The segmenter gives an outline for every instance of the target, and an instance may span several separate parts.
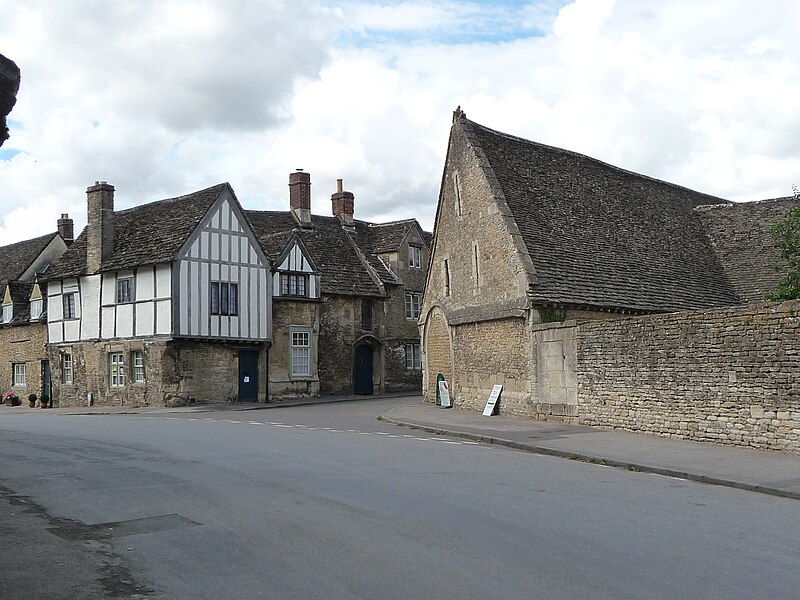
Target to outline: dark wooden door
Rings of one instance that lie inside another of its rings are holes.
[[[372,364],[373,352],[371,347],[367,345],[361,345],[356,348],[355,353],[354,378],[354,393],[369,395],[373,394],[373,387],[372,374],[373,366]]]
[[[238,397],[239,401],[250,401],[254,402],[258,400],[258,359],[259,355],[258,351],[250,350],[239,350],[238,355]]]

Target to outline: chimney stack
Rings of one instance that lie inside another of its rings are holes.
[[[343,191],[343,179],[337,179],[337,192],[331,195],[332,208],[332,212],[334,216],[338,217],[342,225],[353,226],[354,204],[354,197],[353,193],[347,191]]]
[[[114,229],[114,194],[115,188],[111,185],[104,181],[98,181],[87,189],[87,217],[88,221],[87,230],[87,273],[92,274],[99,272],[103,261],[110,257],[113,251]]]
[[[290,209],[300,225],[306,227],[311,226],[311,218],[310,207],[311,203],[310,188],[310,173],[305,172],[301,169],[298,169],[289,175],[289,183]]]
[[[67,213],[62,213],[60,218],[57,222],[57,230],[61,237],[68,246],[74,241],[74,225],[72,220]]]

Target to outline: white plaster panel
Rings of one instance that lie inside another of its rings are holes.
[[[220,268],[220,281],[229,281],[230,266],[226,264],[222,264]]]
[[[212,263],[211,266],[211,281],[219,281],[220,279],[220,265],[217,263]]]
[[[240,255],[240,245],[238,237],[232,236],[231,243],[231,252],[230,261],[233,263],[238,263]]]
[[[239,240],[240,253],[239,262],[242,264],[246,264],[248,259],[249,253],[249,243],[246,237],[240,237]]]
[[[220,337],[229,337],[229,318],[221,315],[220,320]]]
[[[48,322],[63,320],[63,297],[60,293],[56,295],[49,296],[48,300],[47,313]]]
[[[210,293],[209,264],[202,262],[199,283],[200,290],[199,291],[200,298],[199,307],[199,331],[200,335],[207,336],[209,333],[209,323],[208,316],[210,312],[210,301],[209,297]]]
[[[61,281],[52,281],[48,283],[47,290],[48,296],[61,295]]]
[[[116,301],[116,273],[104,273],[102,276],[102,284],[101,301],[103,305],[114,304]]]
[[[211,337],[219,337],[220,333],[220,317],[216,315],[211,315],[210,332]]]
[[[161,300],[156,302],[156,334],[160,334],[164,335],[172,333],[172,322],[171,300]]]
[[[63,281],[63,292],[78,292],[78,279],[67,279]]]
[[[200,258],[205,259],[209,259],[210,233],[207,231],[202,231],[199,237],[200,247]]]
[[[225,261],[229,261],[229,250],[231,242],[231,237],[226,234],[221,234],[220,260]]]
[[[135,336],[152,336],[154,333],[154,317],[155,307],[153,302],[144,302],[135,304],[135,311],[136,315],[135,322]]]
[[[135,298],[137,301],[154,299],[155,295],[155,280],[153,270],[148,266],[137,271],[135,286]]]
[[[274,273],[273,275],[272,296],[280,296],[280,273]]]
[[[115,337],[115,322],[116,306],[108,306],[102,308],[102,326],[101,337],[104,339],[111,339]]]
[[[156,297],[161,298],[171,298],[171,265],[168,264],[156,265]]]
[[[179,287],[180,285],[178,306],[179,312],[179,332],[184,335],[189,333],[188,310],[189,267],[189,262],[184,260],[179,263]]]
[[[80,320],[69,320],[63,322],[64,326],[64,341],[78,341],[80,334]]]
[[[221,234],[217,233],[210,233],[211,243],[211,249],[210,256],[211,260],[220,260],[220,240]]]
[[[224,230],[229,230],[230,226],[230,212],[231,210],[228,201],[224,200],[221,204],[220,208],[221,218],[221,223],[220,228]]]
[[[229,269],[229,281],[234,282],[239,282],[239,275],[240,267],[233,265],[231,265]]]
[[[132,337],[133,335],[134,304],[121,304],[116,306],[116,337]]]
[[[62,322],[56,323],[48,323],[48,342],[54,343],[63,341],[62,332]]]
[[[242,337],[241,333],[239,329],[240,325],[240,319],[232,315],[229,320],[230,320],[229,335],[234,338],[240,338]]]
[[[250,312],[250,319],[249,338],[255,338],[258,334],[258,316],[260,306],[258,300],[257,286],[258,270],[254,268],[248,268],[249,273],[248,277],[249,285],[249,301],[252,308]]]
[[[259,313],[260,323],[259,330],[261,339],[269,337],[270,331],[270,327],[269,318],[270,314],[269,305],[271,302],[268,292],[267,277],[267,273],[265,269],[258,269],[259,287]]]
[[[191,287],[188,306],[189,310],[189,323],[188,334],[196,335],[199,331],[199,288],[198,283],[199,271],[199,267],[198,263],[193,262],[189,264],[189,283]]]
[[[211,220],[211,227],[216,228],[220,228],[220,208],[218,208],[213,214]]]
[[[81,325],[81,339],[94,339],[99,337],[100,333],[100,297],[101,275],[92,275],[82,278],[81,284],[81,304],[82,308],[80,321]]]

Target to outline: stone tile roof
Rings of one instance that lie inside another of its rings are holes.
[[[196,227],[222,192],[231,185],[222,183],[190,194],[158,201],[114,212],[114,236],[113,253],[101,266],[101,271],[125,269],[171,261],[189,235]],[[58,279],[86,275],[86,228],[47,274],[47,279]]]
[[[0,247],[0,294],[4,295],[8,282],[18,280],[58,234],[54,232],[46,235]]]
[[[353,232],[345,231],[337,217],[331,217],[312,215],[312,228],[300,228],[290,211],[258,211],[248,210],[246,213],[266,254],[273,262],[283,250],[293,234],[299,235],[321,275],[322,292],[326,294],[372,296],[384,296],[384,292],[376,280],[376,275],[383,279],[375,270],[379,268],[388,273],[379,261],[370,260],[359,246],[360,237],[357,231],[368,225],[357,221]],[[373,271],[372,273],[365,263],[369,264]]]
[[[745,301],[763,300],[765,293],[774,289],[787,272],[787,267],[780,259],[779,249],[770,231],[791,208],[800,205],[800,199],[786,197],[762,201],[702,207],[696,209],[706,227],[715,251],[741,299]]]
[[[618,168],[583,155],[512,136],[483,127],[462,117],[459,122],[474,149],[496,194],[505,199],[532,260],[537,280],[531,289],[534,303],[576,305],[609,309],[644,311],[669,311],[701,308],[738,303],[739,299],[714,252],[694,206],[727,203],[721,199]]]

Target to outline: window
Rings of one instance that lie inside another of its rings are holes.
[[[36,320],[40,318],[42,314],[43,302],[41,298],[37,299],[31,300],[30,305],[30,316],[31,320]]]
[[[280,278],[282,296],[289,296],[308,297],[309,293],[309,288],[308,284],[309,276],[305,274],[281,273]]]
[[[457,216],[463,216],[462,194],[460,178],[458,172],[453,172],[453,184],[455,199],[455,211]]]
[[[406,360],[406,370],[421,370],[421,365],[420,344],[416,343],[405,344]]]
[[[13,363],[13,386],[18,387],[26,387],[26,367],[25,363]]]
[[[132,351],[133,381],[135,383],[144,383],[145,380],[144,369],[143,351]]]
[[[13,315],[13,304],[3,305],[2,314],[2,323],[8,323],[12,321]]]
[[[119,388],[125,386],[124,361],[123,352],[109,353],[110,377],[110,387],[115,388]]]
[[[210,295],[210,306],[211,314],[222,315],[238,315],[238,283],[216,282],[211,282]]]
[[[63,310],[63,319],[76,319],[76,310],[75,299],[76,293],[72,292],[70,293],[66,293],[62,296]]]
[[[479,258],[479,251],[477,243],[473,243],[473,250],[474,268],[475,286],[480,288],[480,281]]]
[[[295,377],[300,376],[311,376],[311,329],[296,329],[292,328],[290,331],[291,353],[291,375]]]
[[[418,319],[420,314],[420,303],[421,295],[418,293],[406,293],[405,298],[406,318],[414,320]]]
[[[444,296],[450,296],[450,279],[449,264],[449,260],[445,259],[443,264],[444,284]]]
[[[373,327],[373,306],[371,300],[363,299],[362,301],[361,320],[362,330],[371,331]]]
[[[71,353],[62,353],[60,358],[61,366],[61,382],[64,384],[73,384],[73,359]]]
[[[421,248],[414,246],[409,246],[409,267],[414,268],[421,268]]]
[[[117,303],[129,303],[134,301],[134,281],[133,277],[126,277],[117,279]]]

